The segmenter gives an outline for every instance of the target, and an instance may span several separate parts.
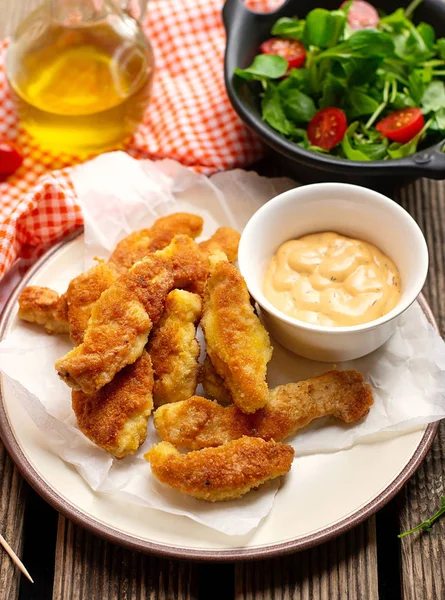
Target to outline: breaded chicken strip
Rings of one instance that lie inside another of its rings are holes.
[[[202,277],[203,265],[198,247],[194,241],[187,236],[176,236],[168,247],[150,255],[134,265],[130,271],[122,275],[105,291],[94,305],[83,342],[57,361],[55,365],[60,377],[73,389],[80,389],[87,393],[93,393],[111,381],[117,372],[135,361],[142,353],[154,324],[158,321],[162,314],[166,295],[175,287],[184,287],[194,282],[197,278]]]
[[[33,322],[43,325],[48,333],[65,333],[69,330],[73,342],[77,345],[81,343],[94,303],[100,296],[115,280],[119,274],[129,269],[136,262],[150,253],[165,248],[178,233],[194,238],[202,232],[203,220],[200,216],[189,213],[173,213],[157,220],[151,228],[134,232],[119,242],[108,263],[101,262],[72,280],[68,290],[61,296],[49,289],[35,286],[27,288],[23,291],[19,300],[20,308],[19,317],[29,322]]]
[[[124,368],[112,381],[97,392],[92,394],[86,394],[81,391],[72,391],[72,406],[77,418],[78,427],[91,441],[117,458],[121,458],[134,453],[145,440],[146,436],[148,419],[153,407],[152,391],[153,387],[153,375],[151,361],[148,353],[144,351],[142,355],[135,363]]]
[[[176,446],[193,450],[220,445],[245,435],[258,437],[268,440],[282,441],[310,423],[314,419],[332,415],[347,423],[352,423],[366,416],[373,401],[372,393],[369,385],[365,384],[362,375],[355,371],[334,371],[302,382],[283,385],[271,390],[269,400],[265,407],[253,414],[247,415],[233,405],[225,408],[213,401],[196,396],[179,403],[159,408],[154,414],[154,424],[160,437]]]
[[[182,454],[172,445],[167,442],[162,442],[154,446],[145,456],[151,467],[154,476],[160,481],[190,496],[212,502],[240,498],[251,490],[270,480],[285,474],[290,470],[295,451],[290,446],[272,441],[267,442],[259,438],[243,437],[215,448],[207,448],[200,451]]]
[[[154,330],[149,341],[147,349],[152,359],[155,381],[153,394],[155,406],[187,399],[195,393],[198,378],[200,346],[196,338],[196,327],[201,315],[201,299],[199,295],[178,289],[170,292],[167,296],[163,315]]]
[[[72,340],[75,345],[82,343],[83,339],[94,304],[99,299],[103,292],[111,286],[119,278],[119,272],[113,264],[107,263],[101,261],[92,267],[87,271],[74,278],[70,283],[67,290],[64,295],[67,305],[67,311],[70,335]]]
[[[217,400],[220,404],[227,405],[232,403],[232,398],[223,380],[216,371],[208,355],[206,355],[203,365],[201,367],[199,377],[199,381],[202,385],[207,395]]]
[[[238,257],[238,249],[240,238],[240,233],[233,229],[228,227],[221,227],[207,240],[199,243],[200,248],[208,257],[215,252],[220,251],[226,255],[229,262],[235,262]]]
[[[205,286],[203,314],[201,322],[205,337],[208,353],[213,365],[230,392],[234,402],[243,412],[251,413],[263,407],[267,402],[269,395],[266,379],[267,365],[272,356],[272,348],[267,332],[255,313],[250,301],[250,296],[244,280],[238,270],[229,262],[210,256],[210,272]]]
[[[69,325],[67,320],[66,305],[57,292],[45,287],[33,286],[28,286],[21,293],[18,300],[19,304],[18,316],[25,321],[42,325],[48,333],[68,333],[69,329]]]
[[[174,213],[157,219],[151,228],[144,229],[134,232],[123,239],[118,243],[114,251],[110,257],[109,262],[113,264],[122,272],[128,270],[137,262],[143,258],[148,254],[165,248],[171,241],[175,235],[187,235],[193,239],[201,234],[203,226],[203,220],[200,216],[189,213]]]

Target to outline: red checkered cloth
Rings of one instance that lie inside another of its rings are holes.
[[[248,165],[261,157],[262,147],[258,140],[241,122],[231,107],[225,91],[223,76],[223,60],[225,37],[221,16],[222,0],[161,0],[149,2],[149,10],[144,27],[154,47],[156,59],[156,73],[153,97],[142,122],[126,149],[135,158],[170,158],[206,174],[221,170]],[[71,156],[55,156],[39,148],[29,135],[21,129],[8,88],[5,71],[7,40],[0,43],[0,138],[15,140],[23,150],[24,162],[20,169],[5,182],[0,183],[0,279],[20,260],[21,273],[45,249],[82,224],[82,216],[69,175],[69,167],[79,161]],[[249,4],[253,9],[266,10],[276,7],[280,0],[250,0]]]

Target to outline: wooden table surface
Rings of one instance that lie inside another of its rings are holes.
[[[22,558],[35,580],[34,586],[20,575],[6,554],[0,550],[0,600],[218,600],[399,600],[445,600],[445,520],[437,523],[431,533],[409,536],[399,541],[396,533],[412,527],[433,514],[440,504],[439,496],[444,493],[445,441],[445,424],[442,423],[431,450],[416,473],[394,500],[368,521],[334,540],[311,550],[276,559],[242,563],[212,564],[172,561],[129,551],[101,540],[59,515],[33,492],[23,480],[0,442],[0,531]],[[443,335],[445,330],[445,184],[421,179],[393,196],[416,219],[426,236],[431,260],[429,276],[424,291]],[[10,33],[36,2],[32,0],[0,0],[0,37]],[[261,174],[270,173],[270,165],[262,164],[257,169]]]

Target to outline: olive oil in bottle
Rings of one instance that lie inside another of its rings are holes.
[[[110,3],[97,0],[51,0],[49,4],[42,6],[20,25],[7,53],[7,71],[9,83],[14,95],[22,125],[45,148],[55,151],[79,154],[103,151],[117,146],[132,134],[142,119],[150,97],[154,70],[154,62],[152,50],[137,21]]]

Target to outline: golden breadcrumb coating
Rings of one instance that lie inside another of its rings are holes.
[[[334,370],[305,381],[283,385],[271,390],[269,400],[264,408],[253,414],[245,414],[234,405],[225,408],[213,401],[196,396],[177,404],[160,407],[154,414],[154,424],[160,437],[176,446],[193,450],[220,445],[245,435],[259,437],[268,440],[282,441],[310,423],[314,419],[332,415],[347,423],[352,423],[366,416],[373,402],[371,387],[364,383],[363,376],[355,371],[338,371]]]
[[[203,364],[201,367],[199,377],[199,381],[202,385],[207,395],[217,400],[220,404],[227,405],[232,403],[232,398],[223,380],[216,371],[208,355],[206,354]]]
[[[199,243],[199,248],[208,256],[216,251],[223,251],[230,263],[238,260],[238,249],[240,238],[240,233],[232,228],[226,227],[221,227],[207,240]]]
[[[272,356],[272,348],[267,332],[255,313],[250,301],[250,296],[245,282],[238,270],[231,263],[210,256],[210,272],[205,286],[204,295],[203,316],[201,322],[205,337],[207,352],[217,372],[230,392],[234,402],[243,412],[254,412],[266,405],[269,395],[266,379],[267,365]]]
[[[203,218],[194,214],[180,212],[171,214],[156,220],[152,227],[134,232],[123,239],[118,243],[114,251],[110,257],[109,262],[112,263],[122,271],[128,270],[137,262],[149,254],[164,248],[169,244],[175,235],[187,235],[192,238],[195,238],[201,234],[203,226]]]
[[[72,391],[72,406],[77,418],[78,427],[91,441],[117,458],[122,458],[135,452],[145,440],[146,436],[148,419],[153,407],[152,391],[153,387],[153,375],[151,361],[148,353],[144,351],[139,359],[119,372],[112,381],[97,392],[92,394],[86,394],[81,391]]]
[[[189,236],[175,236],[169,247],[149,255],[131,268],[129,272],[122,275],[105,291],[94,305],[83,342],[64,356],[57,360],[55,365],[60,377],[73,389],[80,389],[87,393],[95,392],[112,380],[116,373],[129,364],[133,363],[142,353],[153,325],[157,323],[162,314],[166,295],[175,287],[183,287],[191,283],[202,275],[203,266],[197,245]]]
[[[18,315],[21,319],[31,323],[35,323],[43,326],[48,334],[53,334],[68,333],[69,329],[66,312],[64,311],[65,305],[64,301],[57,292],[45,287],[33,286],[29,286],[22,291],[18,299],[19,307]]]
[[[290,470],[295,451],[290,446],[272,441],[267,442],[259,438],[243,437],[237,440],[229,442],[217,448],[208,448],[198,451],[182,454],[172,445],[167,442],[162,442],[154,446],[145,456],[151,467],[154,476],[160,481],[190,496],[212,502],[239,498],[262,484],[285,474]]]
[[[189,213],[175,213],[158,219],[151,228],[134,232],[119,242],[108,263],[101,262],[72,280],[68,289],[61,297],[48,288],[41,288],[34,286],[27,288],[22,292],[24,308],[20,310],[19,317],[29,322],[34,322],[44,326],[48,333],[70,333],[73,342],[77,345],[81,343],[94,303],[117,277],[121,273],[129,269],[136,262],[150,253],[165,248],[178,233],[194,238],[202,232],[203,220],[200,216]]]
[[[67,290],[63,296],[66,301],[70,335],[72,340],[75,345],[82,343],[84,336],[93,307],[104,291],[110,287],[119,277],[119,272],[115,266],[101,261],[92,267],[87,271],[74,278],[70,283]]]
[[[196,327],[201,315],[201,299],[199,295],[182,290],[173,290],[167,296],[163,315],[151,335],[147,349],[152,359],[155,381],[153,394],[155,406],[187,399],[195,393],[198,379],[200,346],[196,338]]]

